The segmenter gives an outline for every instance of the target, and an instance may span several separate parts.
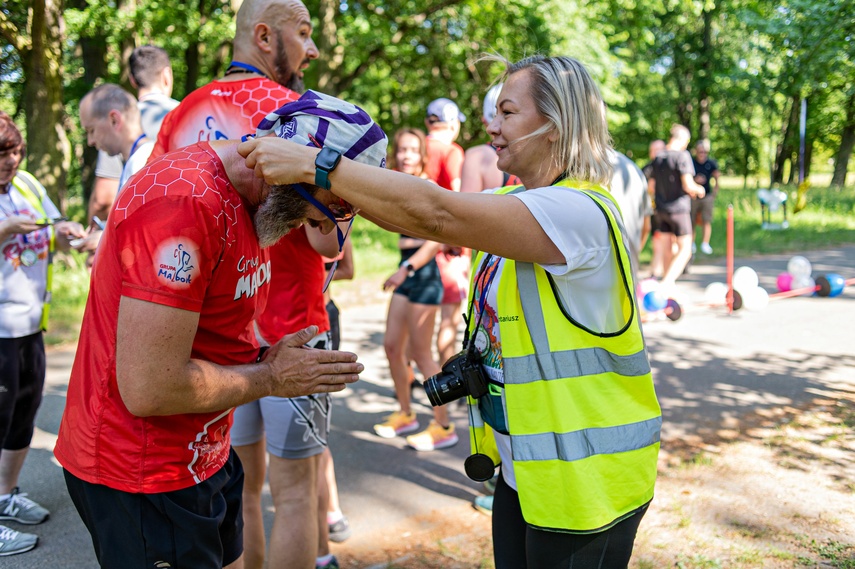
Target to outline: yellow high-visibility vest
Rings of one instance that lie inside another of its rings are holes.
[[[532,526],[552,530],[576,532],[599,532],[630,516],[653,498],[662,420],[639,321],[629,250],[623,237],[617,208],[608,192],[597,186],[567,180],[557,183],[584,193],[598,205],[609,225],[617,272],[622,278],[613,301],[622,309],[624,325],[618,330],[600,333],[587,329],[565,312],[549,275],[538,265],[505,259],[496,290],[504,377],[504,414],[511,441],[515,477],[524,519]],[[476,400],[470,399],[470,440],[474,451],[489,455],[498,465],[499,457],[492,430],[482,419]],[[505,194],[519,188],[509,186],[496,191]],[[474,266],[479,267],[484,254],[478,253]]]
[[[32,205],[42,218],[48,218],[42,202],[46,197],[40,190],[41,186],[31,174],[19,169],[12,181],[13,185],[26,200]],[[53,226],[48,226],[48,230],[50,235],[47,262],[46,286],[40,325],[42,331],[46,332],[52,296],[53,267],[52,262],[55,249],[55,232]]]

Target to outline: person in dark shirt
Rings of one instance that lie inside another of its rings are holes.
[[[701,252],[706,255],[710,255],[714,252],[709,243],[711,235],[711,225],[714,208],[714,201],[719,188],[719,178],[720,174],[716,160],[709,157],[710,147],[710,140],[699,140],[695,146],[695,155],[693,159],[695,174],[694,181],[704,187],[705,193],[704,197],[691,202],[691,218],[694,228],[702,224],[702,241],[700,247]],[[701,223],[697,222],[699,215]]]
[[[662,280],[663,285],[666,290],[671,287],[682,273],[691,256],[692,231],[691,208],[692,198],[704,197],[704,188],[694,181],[695,174],[691,156],[686,149],[690,139],[689,129],[681,125],[674,125],[671,129],[671,137],[664,151],[659,153],[653,161],[652,175],[648,180],[648,190],[654,196],[656,217],[658,232],[654,239],[654,254],[663,260],[665,271]],[[673,252],[671,246],[672,238],[676,238],[677,250]]]

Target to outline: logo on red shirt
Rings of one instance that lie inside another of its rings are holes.
[[[161,243],[154,257],[155,270],[160,281],[175,288],[184,289],[189,287],[193,278],[198,274],[198,248],[195,243],[185,238],[173,238]]]

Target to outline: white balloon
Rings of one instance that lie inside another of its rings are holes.
[[[812,270],[811,263],[805,257],[796,255],[789,260],[786,271],[793,275],[794,281],[801,277],[810,277]],[[793,288],[797,288],[794,285]]]
[[[770,195],[771,195],[769,190],[767,189],[759,189],[757,192],[757,196],[760,202],[766,205],[769,201]]]
[[[792,284],[792,289],[808,289],[800,295],[803,296],[811,296],[816,291],[814,291],[816,284],[814,279],[808,276],[802,276],[800,277],[795,277]]]
[[[728,287],[725,283],[719,282],[713,282],[706,287],[704,295],[705,299],[708,304],[715,305],[723,304],[726,302]]]
[[[788,197],[786,193],[787,192],[785,192],[781,190],[774,190],[773,194],[780,203],[782,203],[786,202]]]
[[[743,296],[743,305],[747,310],[758,311],[765,309],[769,302],[769,294],[761,287],[757,286],[747,294]]]
[[[735,270],[733,277],[733,285],[735,290],[739,291],[742,295],[744,301],[745,294],[750,292],[758,286],[759,280],[757,273],[750,267],[744,266]]]

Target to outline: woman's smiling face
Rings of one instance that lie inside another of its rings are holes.
[[[498,156],[498,169],[518,176],[529,187],[548,184],[551,179],[538,183],[542,173],[546,172],[551,161],[552,141],[553,135],[549,133],[525,139],[525,137],[548,123],[548,119],[538,112],[535,101],[531,93],[533,82],[530,70],[524,69],[509,76],[505,82],[498,100],[496,115],[487,128]]]

